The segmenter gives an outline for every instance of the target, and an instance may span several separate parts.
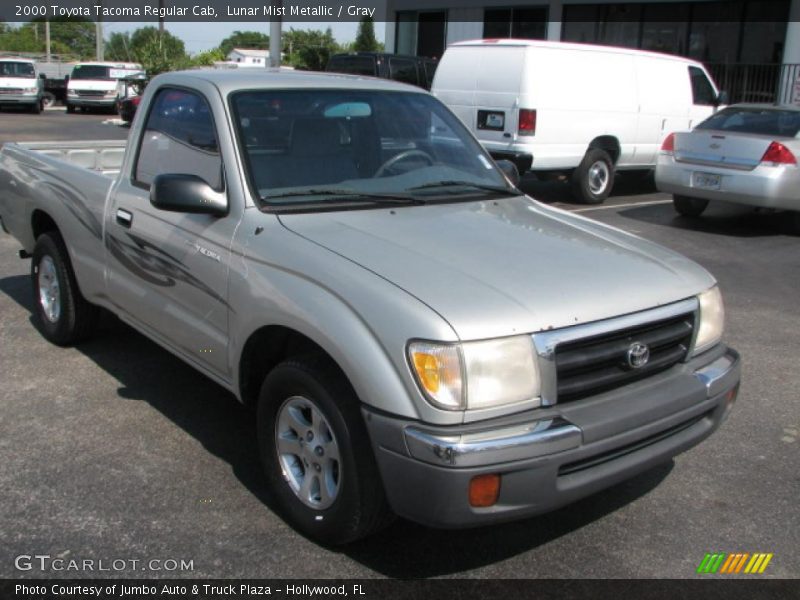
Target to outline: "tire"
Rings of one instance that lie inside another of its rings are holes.
[[[709,201],[705,199],[695,198],[678,195],[673,195],[673,204],[675,209],[680,215],[688,217],[699,217],[704,211],[708,205]]]
[[[572,175],[572,184],[573,196],[579,201],[586,204],[598,204],[603,203],[610,193],[614,183],[615,168],[613,161],[608,153],[598,148],[590,148]]]
[[[40,99],[33,105],[31,107],[30,111],[34,114],[41,114],[42,110],[42,100]]]
[[[59,233],[51,231],[39,236],[34,249],[31,267],[31,274],[35,308],[34,315],[37,327],[46,339],[59,346],[67,346],[88,338],[92,332],[98,316],[98,308],[85,300],[79,290],[64,242]]]
[[[56,99],[55,95],[50,92],[45,92],[43,96],[43,107],[46,108],[54,106],[56,103]]]
[[[311,356],[298,359],[290,359],[274,368],[265,379],[259,395],[257,419],[260,457],[267,477],[270,492],[277,508],[287,522],[307,537],[327,545],[341,545],[367,536],[386,526],[393,518],[387,502],[356,394],[343,374],[332,362],[322,357]],[[286,452],[278,452],[278,443]]]
[[[66,104],[66,112],[71,114],[75,112],[76,107],[74,105],[70,104]]]

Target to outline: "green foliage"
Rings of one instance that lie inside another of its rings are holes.
[[[371,17],[363,17],[359,23],[357,35],[355,41],[352,45],[352,50],[357,51],[376,52],[381,50],[380,45],[375,37],[374,22]]]
[[[189,66],[199,67],[206,66],[211,66],[216,62],[226,60],[227,56],[221,48],[215,48],[200,53],[190,59],[190,63]]]
[[[87,20],[75,19],[68,20],[54,20],[50,22],[51,40],[51,52],[75,59],[93,58],[95,54],[95,39],[96,31],[95,24]],[[38,19],[15,28],[4,23],[0,31],[0,51],[42,53],[46,52],[45,31],[45,25],[42,19]]]
[[[133,52],[131,42],[130,33],[126,32],[122,33],[118,32],[114,32],[110,36],[105,45],[104,56],[108,61],[136,62]]]
[[[226,58],[234,48],[241,48],[269,50],[269,36],[261,32],[255,31],[237,31],[230,36],[224,39],[220,44],[219,48]]]
[[[325,32],[317,30],[297,30],[291,29],[283,34],[283,47],[286,58],[285,62],[298,69],[320,71],[324,70],[331,55],[341,51],[333,36],[330,26]]]

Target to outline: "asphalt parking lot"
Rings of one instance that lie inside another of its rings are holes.
[[[162,349],[109,316],[94,340],[63,350],[47,343],[32,326],[29,261],[16,258],[17,242],[0,233],[0,510],[0,577],[87,577],[100,573],[17,571],[15,557],[34,554],[81,560],[192,561],[193,571],[142,571],[140,565],[101,575],[130,577],[311,578],[347,577],[604,578],[692,578],[706,552],[766,552],[775,554],[763,577],[800,577],[800,409],[798,401],[800,329],[800,235],[791,232],[785,215],[714,207],[698,222],[676,216],[667,197],[642,182],[622,182],[605,206],[588,207],[572,204],[560,186],[525,180],[524,190],[543,200],[673,248],[702,264],[718,278],[727,308],[727,341],[742,353],[743,369],[740,398],[729,420],[707,441],[659,468],[551,514],[511,524],[464,531],[438,531],[400,520],[377,536],[342,549],[325,549],[297,534],[273,513],[257,459],[253,418],[234,398]],[[16,140],[126,138],[128,130],[108,122],[110,115],[74,114],[52,109],[39,116],[0,112],[0,142]]]

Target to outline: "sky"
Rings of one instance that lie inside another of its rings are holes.
[[[270,25],[268,21],[261,23],[252,21],[242,22],[210,22],[206,23],[188,22],[172,22],[166,21],[165,26],[168,31],[184,41],[187,52],[194,54],[218,46],[221,41],[237,30],[244,31],[252,30],[261,31],[268,35]],[[314,29],[325,30],[329,25],[332,29],[334,37],[340,44],[355,40],[358,22],[298,22],[284,21],[283,30],[296,29]],[[106,40],[112,32],[132,31],[140,27],[154,26],[154,23],[119,22],[113,23],[106,22],[104,33]],[[375,33],[378,41],[383,43],[385,36],[385,22],[375,22]]]

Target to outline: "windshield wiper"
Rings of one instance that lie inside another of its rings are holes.
[[[262,196],[262,200],[266,202],[287,198],[305,196],[320,196],[333,197],[339,199],[354,200],[379,204],[386,204],[413,205],[424,204],[425,200],[419,198],[411,195],[403,194],[394,194],[363,192],[349,189],[331,189],[321,188],[319,189],[310,189],[293,191],[267,196]]]
[[[442,180],[424,184],[410,188],[410,190],[420,190],[454,186],[471,187],[480,190],[516,196],[520,195],[520,192],[512,188],[482,184],[466,180]]]

